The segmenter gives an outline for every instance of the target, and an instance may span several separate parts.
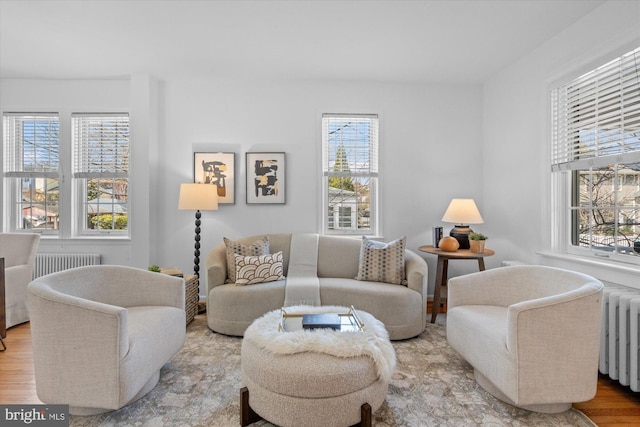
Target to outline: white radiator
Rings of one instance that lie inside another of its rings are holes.
[[[48,274],[72,268],[90,265],[97,265],[101,263],[101,258],[99,254],[44,254],[37,254],[35,264],[33,278],[36,278]]]
[[[608,374],[611,379],[618,380],[622,385],[629,386],[633,391],[640,392],[640,330],[639,326],[640,320],[640,290],[627,288],[612,287],[606,286],[602,301],[602,315],[599,371],[604,374]]]

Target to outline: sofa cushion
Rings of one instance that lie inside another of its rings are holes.
[[[285,295],[285,280],[269,282],[256,286],[237,286],[233,284],[227,284],[216,286],[210,290],[207,300],[207,318],[209,326],[217,332],[229,335],[241,336],[249,325],[257,318],[274,309],[283,307]]]
[[[318,243],[318,258],[317,269],[318,277],[333,277],[354,279],[358,273],[358,262],[361,244],[361,237],[353,237],[325,235],[320,235]]]
[[[270,250],[269,241],[269,237],[265,235],[260,239],[247,246],[239,242],[230,240],[224,236],[224,241],[226,248],[227,270],[227,283],[233,283],[236,281],[235,254],[243,256],[251,256],[268,255]]]
[[[391,340],[401,339],[418,335],[424,330],[424,318],[422,314],[425,310],[422,295],[403,286],[392,284],[376,282],[359,281],[354,279],[338,278],[320,278],[320,292],[323,305],[338,305],[349,306],[353,305],[356,309],[365,311],[369,313],[375,313],[375,317],[385,324]]]
[[[244,256],[235,254],[236,285],[248,285],[269,282],[283,279],[283,253],[280,251],[274,254],[255,256]]]
[[[363,235],[360,252],[358,274],[356,278],[358,280],[378,282],[384,282],[394,284],[405,284],[405,258],[406,236],[387,243],[371,240]]]

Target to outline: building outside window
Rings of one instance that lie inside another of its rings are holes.
[[[557,243],[569,253],[590,254],[619,261],[640,263],[640,47],[598,68],[552,90],[552,170],[555,178],[558,211],[557,223],[567,225],[558,229]]]
[[[27,231],[54,234],[58,233],[60,222],[59,212],[60,190],[60,121],[57,113],[3,113],[4,142],[4,151],[5,162],[4,173],[7,184],[6,188],[9,202],[6,206],[11,231]]]
[[[129,114],[72,114],[74,157],[74,178],[77,190],[80,211],[78,229],[82,233],[109,232],[126,233],[128,226],[128,182],[129,160]]]
[[[377,235],[379,222],[378,205],[378,115],[332,114],[324,114],[322,118],[323,180],[324,207],[323,212],[323,229],[326,234],[335,234]]]
[[[96,235],[111,234],[128,236],[129,114],[95,114],[75,113],[61,122],[60,113],[37,113],[5,112],[3,116],[4,142],[4,172],[6,184],[5,201],[5,212],[10,231],[27,231],[62,237],[70,237],[91,234]],[[73,170],[72,185],[64,185],[63,170]],[[61,129],[66,123],[72,130],[71,135],[64,139]]]

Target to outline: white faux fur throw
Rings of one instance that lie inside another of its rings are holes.
[[[304,352],[316,352],[344,358],[366,355],[373,359],[379,378],[386,382],[391,380],[396,364],[396,355],[389,339],[388,333],[382,323],[370,314],[363,311],[357,310],[358,315],[364,324],[363,331],[341,332],[325,329],[318,329],[313,331],[303,330],[288,332],[279,331],[279,326],[281,315],[281,310],[274,310],[257,319],[249,326],[244,335],[244,339],[248,339],[261,348],[276,354],[294,354]],[[297,306],[284,308],[287,313],[347,313],[349,308],[336,306]]]
[[[305,233],[303,234],[292,234],[290,249],[290,255],[285,286],[285,307],[299,305],[310,305],[321,306],[319,280],[317,276],[318,241],[320,235],[311,233]]]

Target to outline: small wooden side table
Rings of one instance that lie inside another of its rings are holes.
[[[185,304],[186,324],[188,324],[195,319],[194,318],[198,311],[199,293],[199,279],[197,275],[184,275],[185,287]]]
[[[440,308],[441,296],[442,288],[447,285],[448,271],[448,264],[449,260],[458,260],[463,259],[471,260],[476,259],[478,262],[480,272],[485,270],[484,258],[495,254],[494,250],[486,249],[481,253],[473,252],[468,249],[460,249],[454,252],[450,252],[435,248],[431,245],[419,246],[420,251],[439,256],[438,257],[434,293],[434,298],[432,312],[431,323],[434,323]]]
[[[186,324],[188,325],[198,313],[199,293],[199,276],[197,275],[183,274],[179,269],[171,267],[165,267],[160,269],[161,273],[183,278],[185,285],[185,306]]]

